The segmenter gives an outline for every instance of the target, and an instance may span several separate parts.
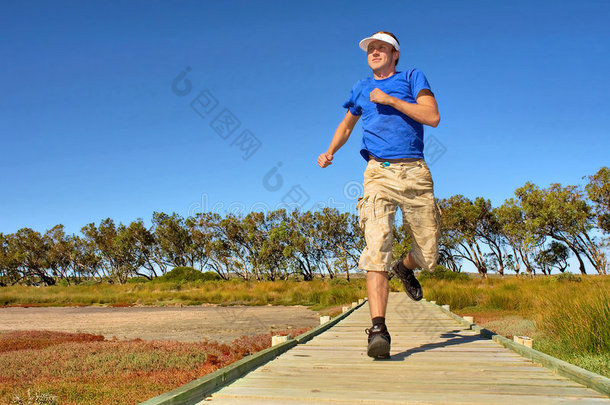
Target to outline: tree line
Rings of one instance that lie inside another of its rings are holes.
[[[334,278],[341,272],[349,279],[350,272],[357,269],[359,256],[366,243],[355,213],[341,213],[336,209],[324,208],[318,211],[279,210],[242,215],[205,212],[184,218],[178,214],[153,213],[152,226],[147,227],[141,218],[127,225],[117,224],[110,218],[84,226],[79,235],[66,233],[63,225],[57,225],[42,234],[27,227],[10,234],[0,234],[0,287],[17,283],[54,285],[61,279],[69,284],[92,280],[122,283],[135,276],[153,279],[175,267],[188,266],[204,271],[213,271],[223,279],[236,277],[248,280],[277,280],[296,276],[308,281],[318,276]],[[588,181],[585,187],[555,184],[543,189],[529,182],[516,190],[513,197],[496,208],[483,196],[471,200],[460,194],[437,201],[441,216],[441,238],[439,244],[439,264],[453,271],[460,272],[466,262],[472,264],[483,278],[490,271],[503,275],[509,272],[532,275],[566,271],[568,258],[575,256],[581,274],[592,268],[597,274],[607,274],[609,269],[607,252],[610,229],[610,168],[603,167],[594,175],[585,177]],[[394,226],[394,252],[396,258],[403,256],[411,247],[410,236],[399,226]]]

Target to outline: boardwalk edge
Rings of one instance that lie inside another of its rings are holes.
[[[175,389],[140,403],[139,405],[188,405],[196,403],[203,400],[213,392],[243,376],[249,372],[272,360],[281,354],[300,344],[306,343],[314,337],[330,328],[366,303],[366,300],[360,304],[351,308],[347,311],[334,317],[329,321],[310,330],[294,338],[251,355],[218,370],[203,377],[192,381]]]
[[[468,321],[456,314],[446,309],[439,305],[426,301],[427,305],[433,305],[462,324],[477,332],[482,336],[493,340],[507,348],[514,351],[520,355],[542,365],[547,368],[561,375],[610,397],[610,379],[604,376],[597,374],[561,360],[536,350],[514,342],[507,338]]]

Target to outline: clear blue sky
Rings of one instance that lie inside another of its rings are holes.
[[[609,3],[604,1],[406,2],[385,9],[368,0],[292,2],[205,1],[3,2],[0,23],[0,232],[9,233],[26,226],[42,232],[59,223],[76,234],[83,225],[110,217],[123,224],[142,217],[148,225],[154,210],[184,215],[203,210],[276,208],[280,202],[301,198],[305,210],[317,203],[353,211],[365,164],[359,153],[361,124],[327,169],[317,167],[316,157],[327,149],[335,129],[345,113],[342,105],[355,81],[371,74],[357,41],[380,29],[396,33],[403,47],[398,70],[416,67],[425,73],[437,97],[442,119],[438,128],[426,128],[426,138],[435,140],[435,160],[430,162],[437,198],[460,194],[490,198],[495,205],[512,196],[515,189],[529,180],[545,188],[550,183],[575,184],[610,162],[610,108]],[[213,121],[228,112],[240,122],[234,133],[215,132]],[[172,89],[172,81],[189,66],[190,93],[179,97]],[[239,141],[252,136],[260,143],[259,149],[240,150]],[[197,99],[200,115],[190,106]]]

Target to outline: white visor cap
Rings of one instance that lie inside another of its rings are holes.
[[[368,51],[368,45],[371,41],[375,40],[379,40],[390,44],[394,47],[396,51],[400,51],[400,46],[396,40],[391,36],[387,34],[381,33],[377,33],[360,41],[359,45],[362,50],[366,52]]]

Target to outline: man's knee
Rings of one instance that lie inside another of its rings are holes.
[[[386,271],[370,270],[366,270],[366,272],[367,278],[378,277],[382,277],[382,276],[389,280],[389,273]]]

